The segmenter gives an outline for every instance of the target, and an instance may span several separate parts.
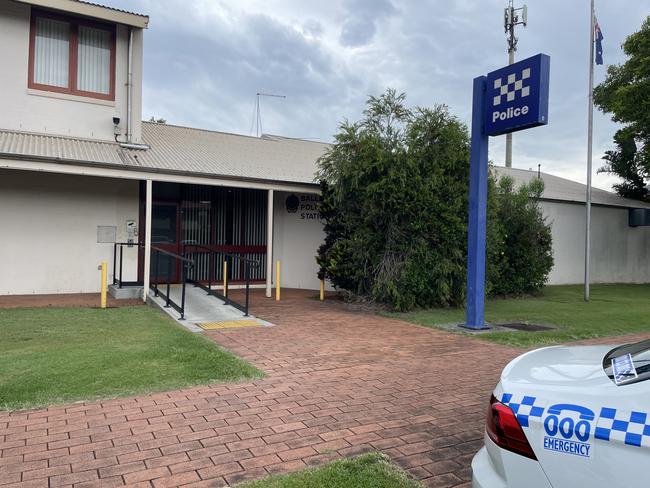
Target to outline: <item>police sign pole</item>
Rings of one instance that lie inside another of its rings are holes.
[[[468,244],[467,273],[467,306],[465,327],[478,330],[489,328],[484,321],[487,197],[489,136],[496,136],[548,124],[548,106],[550,58],[543,53],[502,68],[474,79],[473,90],[470,168]]]

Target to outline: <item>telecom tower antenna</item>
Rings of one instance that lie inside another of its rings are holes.
[[[515,25],[523,25],[525,28],[527,24],[527,6],[525,5],[520,8],[514,8],[514,0],[509,0],[509,6],[504,9],[504,26],[507,37],[509,60],[510,65],[515,62],[515,52],[517,48],[518,39],[515,35]],[[506,150],[505,163],[506,167],[512,167],[512,133],[508,133],[506,136]]]
[[[256,137],[260,137],[262,133],[262,120],[260,108],[260,97],[268,97],[286,99],[286,95],[282,95],[258,92],[256,95],[255,119],[256,121]]]

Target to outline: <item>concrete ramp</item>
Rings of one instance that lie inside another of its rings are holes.
[[[151,301],[160,307],[172,318],[185,327],[195,332],[201,332],[205,330],[210,330],[243,327],[262,326],[272,326],[273,324],[251,316],[245,316],[243,312],[225,303],[218,298],[207,294],[203,289],[187,284],[186,288],[185,301],[185,319],[180,319],[179,314],[172,307],[165,307],[165,300],[160,296],[156,297],[151,290],[149,296]],[[170,298],[180,305],[182,289],[181,285],[171,285],[170,290]],[[162,287],[160,291],[166,291]]]

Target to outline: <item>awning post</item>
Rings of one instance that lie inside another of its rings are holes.
[[[148,179],[146,181],[145,212],[145,231],[144,254],[143,279],[143,289],[142,300],[146,303],[150,285],[150,268],[151,252],[152,230],[152,180]]]
[[[273,262],[273,226],[274,204],[274,190],[267,190],[267,235],[266,258],[266,297],[271,299],[272,295]]]

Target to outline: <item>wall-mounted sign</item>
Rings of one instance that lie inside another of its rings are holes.
[[[300,205],[300,200],[297,196],[292,194],[293,195],[288,196],[286,200],[286,208],[288,213],[295,213],[297,212]]]
[[[298,195],[292,194],[287,197],[285,203],[286,209],[289,214],[297,214],[301,220],[320,220],[319,203],[321,199],[320,195],[306,194],[302,194]]]
[[[486,135],[491,136],[507,133],[547,124],[548,116],[550,58],[543,53],[502,68],[487,74],[486,92],[486,110],[485,131]]]

